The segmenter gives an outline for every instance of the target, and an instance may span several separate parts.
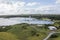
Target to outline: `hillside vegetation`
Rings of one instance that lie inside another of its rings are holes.
[[[31,27],[31,25],[25,24],[20,24],[16,25],[12,26],[13,27],[9,30],[7,32],[11,33],[17,36],[19,40],[41,40],[47,35],[44,31],[43,33],[44,29],[42,32],[38,31],[32,27],[35,27],[36,29],[36,26]],[[38,30],[40,30],[39,28]]]

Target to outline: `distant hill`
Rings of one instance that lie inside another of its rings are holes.
[[[22,14],[20,15],[0,15],[0,18],[3,18],[1,17],[6,18],[17,17],[29,17],[29,16],[37,18],[44,18],[42,17],[46,18],[55,19],[60,19],[60,15],[56,14],[58,15],[54,14]]]
[[[53,16],[60,16],[59,14],[55,15],[57,14],[22,14],[20,15],[0,15],[0,17],[23,17],[27,16],[27,17],[31,16],[35,17],[34,16],[40,17],[43,16],[41,17]]]

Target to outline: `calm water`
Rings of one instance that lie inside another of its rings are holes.
[[[34,18],[25,18],[21,17],[17,17],[15,18],[0,18],[0,26],[7,26],[17,24],[22,23],[35,24],[53,24],[55,22],[43,20],[38,20]]]

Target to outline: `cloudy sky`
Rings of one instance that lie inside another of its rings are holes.
[[[0,0],[0,15],[13,15],[26,14],[60,14],[60,0]]]

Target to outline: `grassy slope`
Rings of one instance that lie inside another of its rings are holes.
[[[13,34],[17,36],[19,40],[42,40],[46,35],[46,33],[45,32],[41,32],[36,30],[28,25],[22,24],[24,25],[15,25],[11,27],[14,27],[6,32],[8,32]],[[35,26],[34,25],[34,27],[35,27]],[[40,30],[40,29],[39,28],[39,30]]]
[[[0,32],[0,40],[18,40],[16,36],[10,33],[4,32]]]

